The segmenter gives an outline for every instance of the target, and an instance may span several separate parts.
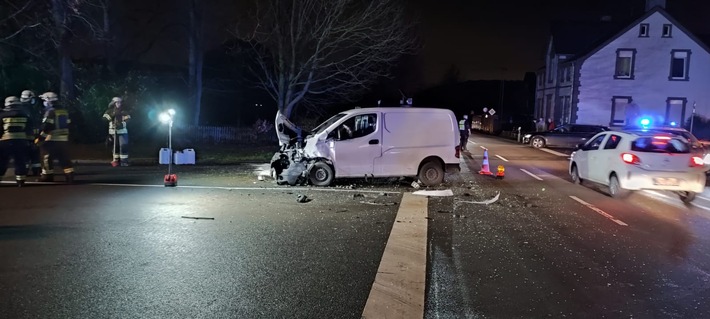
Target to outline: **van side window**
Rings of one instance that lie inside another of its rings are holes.
[[[377,118],[377,114],[364,114],[360,115],[354,116],[344,122],[335,130],[337,139],[340,140],[347,140],[366,136],[371,134],[376,131]]]

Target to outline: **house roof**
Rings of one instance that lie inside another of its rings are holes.
[[[668,20],[702,47],[710,54],[710,35],[696,35],[687,29],[679,22],[671,16],[662,7],[655,7],[632,21],[558,21],[553,23],[551,31],[553,49],[556,54],[569,54],[574,56],[569,61],[585,59],[604,47],[628,31],[636,26],[648,17],[657,12],[661,13]]]
[[[710,53],[710,47],[692,32],[686,28],[661,7],[658,6],[646,12],[641,16],[632,22],[628,24],[622,29],[606,39],[606,40],[595,46],[590,50],[582,55],[575,56],[575,60],[582,60],[587,58],[603,48],[631,29],[635,27],[648,17],[656,13],[660,13],[667,19],[677,28],[693,40],[708,53]]]
[[[611,37],[627,25],[625,23],[610,21],[599,21],[559,21],[553,22],[551,32],[553,49],[556,54],[568,54],[576,56],[583,54],[591,50]]]

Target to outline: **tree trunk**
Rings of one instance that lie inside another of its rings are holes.
[[[110,20],[110,12],[111,0],[104,0],[102,4],[103,35],[101,40],[103,45],[104,55],[104,68],[109,74],[113,74],[115,70],[115,64],[116,56],[113,49],[113,37]]]
[[[69,10],[66,2],[59,0],[52,0],[52,14],[55,30],[58,36],[58,40],[57,51],[59,56],[60,72],[60,95],[65,104],[75,98],[74,90],[73,67],[71,60],[70,49],[72,34],[70,31],[71,27],[68,23],[67,11]]]

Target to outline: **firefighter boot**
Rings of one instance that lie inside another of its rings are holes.
[[[114,167],[118,167],[119,165],[119,161],[117,160],[115,160],[111,162],[111,166]]]
[[[54,178],[53,174],[42,174],[38,180],[40,182],[53,182]]]
[[[122,159],[120,162],[120,166],[125,167],[131,166],[130,165],[127,159]]]
[[[65,179],[67,184],[73,184],[74,180],[74,173],[72,172],[70,173],[65,173]]]

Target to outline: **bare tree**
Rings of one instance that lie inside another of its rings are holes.
[[[379,78],[389,76],[391,66],[404,54],[413,53],[416,48],[410,25],[406,20],[404,8],[395,0],[375,0],[369,1],[343,0],[257,0],[256,19],[249,28],[250,32],[237,33],[238,37],[251,43],[256,52],[257,67],[253,69],[259,80],[259,85],[270,94],[283,114],[289,118],[300,103],[312,103],[317,105],[334,101],[345,102],[355,99]]]
[[[59,59],[58,68],[51,68],[50,71],[59,74],[60,86],[60,93],[64,99],[70,100],[75,98],[73,66],[71,54],[72,47],[79,38],[80,30],[88,30],[90,39],[96,38],[101,31],[97,24],[88,16],[84,10],[93,0],[53,0],[49,1],[31,0],[4,0],[3,9],[13,12],[1,21],[3,26],[10,25],[9,31],[0,33],[0,43],[22,51],[41,60],[47,60],[49,55]],[[51,51],[55,54],[45,54]]]

